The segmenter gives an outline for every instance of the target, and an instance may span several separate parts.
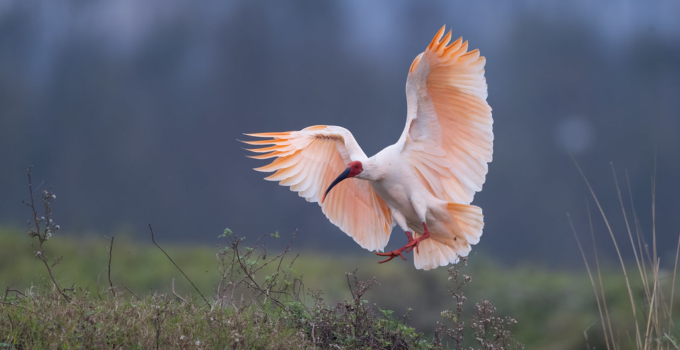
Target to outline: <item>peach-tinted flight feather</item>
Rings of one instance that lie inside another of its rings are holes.
[[[365,249],[382,251],[387,243],[393,226],[390,209],[380,197],[373,191],[368,182],[355,179],[349,179],[340,183],[326,201],[323,200],[324,192],[333,181],[347,166],[354,156],[365,156],[350,133],[342,127],[321,125],[309,127],[300,131],[281,133],[269,133],[247,134],[254,137],[269,137],[273,139],[262,141],[243,141],[248,144],[257,145],[269,144],[273,146],[249,150],[255,152],[271,152],[266,154],[252,157],[260,159],[278,157],[272,163],[254,170],[276,173],[264,179],[278,181],[280,185],[289,187],[310,202],[318,202],[328,219],[351,237]]]
[[[444,27],[442,27],[425,51],[416,57],[411,67],[407,82],[408,113],[406,126],[399,141],[404,147],[404,155],[437,197],[450,202],[469,204],[473,200],[474,193],[481,190],[488,170],[487,163],[492,161],[493,136],[491,108],[486,101],[487,95],[487,86],[484,74],[485,58],[479,56],[479,50],[467,51],[468,43],[460,38],[449,45],[451,31],[444,37]]]

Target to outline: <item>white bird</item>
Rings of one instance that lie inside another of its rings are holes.
[[[388,258],[379,263],[388,261],[413,250],[415,267],[427,270],[457,262],[461,256],[467,256],[473,244],[478,243],[484,227],[482,209],[470,204],[476,191],[481,191],[492,158],[493,138],[491,109],[487,102],[487,86],[484,74],[485,58],[481,57],[478,50],[467,52],[468,43],[460,38],[449,45],[451,32],[445,35],[443,26],[423,53],[416,57],[410,68],[406,84],[406,93],[408,106],[406,125],[398,141],[371,157],[367,157],[348,130],[338,126],[316,125],[299,131],[249,134],[248,136],[270,138],[262,141],[244,141],[252,145],[271,145],[249,151],[266,154],[251,157],[258,159],[276,158],[273,162],[255,170],[275,173],[265,179],[287,186],[310,202],[318,202],[327,218],[366,250],[383,252],[395,224],[405,231],[409,241],[401,248],[387,253],[375,253]]]

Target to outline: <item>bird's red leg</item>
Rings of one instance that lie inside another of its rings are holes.
[[[430,237],[430,233],[425,222],[423,222],[424,230],[424,234],[420,237],[416,239],[411,239],[404,248],[408,248],[406,251],[407,253],[412,251],[415,247],[417,253],[418,251],[418,246],[420,242]]]
[[[389,261],[398,256],[400,256],[403,260],[407,260],[402,254],[402,252],[408,248],[410,243],[414,241],[412,235],[409,231],[405,231],[406,234],[409,241],[408,241],[407,245],[406,245],[399,249],[390,252],[384,253],[382,253],[376,252],[377,255],[382,256],[386,256],[389,258],[388,259],[378,262],[381,264]]]

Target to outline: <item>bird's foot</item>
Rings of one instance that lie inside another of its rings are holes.
[[[379,264],[381,264],[389,261],[398,256],[402,258],[403,260],[407,260],[402,254],[405,248],[403,247],[401,248],[390,252],[382,253],[376,252],[376,255],[389,257],[388,258],[379,262]]]
[[[381,264],[389,261],[398,256],[402,258],[403,260],[407,260],[402,254],[403,251],[409,248],[409,244],[410,244],[415,241],[412,236],[412,235],[409,231],[405,231],[406,235],[407,235],[408,241],[407,245],[404,246],[399,249],[390,252],[384,253],[380,253],[376,252],[377,255],[381,256],[385,256],[390,257],[387,259],[379,262],[379,264]]]
[[[419,253],[418,248],[419,243],[426,239],[430,238],[430,233],[425,222],[423,222],[424,228],[424,234],[420,237],[415,239],[414,240],[408,231],[409,241],[404,247],[405,248],[407,253],[412,251],[415,247],[416,253]]]
[[[420,238],[416,238],[418,239],[414,239],[406,244],[404,247],[405,248],[407,253],[411,252],[415,247],[416,253],[420,252],[418,251],[418,247],[419,243],[424,239]]]

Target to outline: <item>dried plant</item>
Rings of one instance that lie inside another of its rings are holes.
[[[494,316],[496,309],[488,300],[484,300],[480,303],[475,303],[475,313],[470,321],[470,326],[473,332],[474,339],[479,345],[481,350],[525,348],[522,344],[518,344],[509,328],[518,322],[510,317],[502,317]]]
[[[40,199],[43,207],[43,214],[41,215],[36,208],[31,173],[32,166],[27,169],[29,193],[30,197],[28,202],[24,201],[24,204],[30,208],[32,213],[32,219],[28,221],[26,231],[29,237],[37,239],[38,245],[33,254],[44,264],[47,271],[50,276],[54,286],[66,301],[70,301],[70,297],[66,295],[56,280],[51,268],[58,264],[62,258],[54,258],[51,267],[44,245],[52,236],[52,235],[60,230],[60,225],[56,224],[52,216],[52,210],[51,203],[56,200],[56,196],[52,191],[51,187],[42,191]]]
[[[476,344],[468,349],[491,350],[500,350],[523,349],[524,345],[515,340],[510,327],[518,322],[512,318],[495,316],[496,309],[487,299],[475,304],[475,312],[467,323],[464,318],[464,307],[467,300],[462,287],[473,281],[471,277],[460,273],[460,269],[467,265],[467,257],[463,257],[459,262],[448,269],[449,280],[453,282],[453,287],[449,287],[449,293],[455,301],[456,305],[455,311],[444,310],[441,315],[445,319],[446,323],[440,323],[435,331],[434,344],[437,348],[449,348],[448,343],[441,337],[446,336],[454,342],[455,349],[465,349],[468,344]],[[447,323],[452,324],[450,327]]]
[[[280,237],[278,233],[261,235],[257,240],[254,247],[242,247],[246,237],[235,236],[231,230],[225,229],[224,233],[218,237],[225,240],[225,246],[218,245],[216,256],[218,262],[221,279],[215,289],[214,298],[219,305],[241,309],[255,303],[264,306],[270,303],[290,313],[289,304],[294,303],[304,306],[304,285],[293,268],[297,255],[286,262],[286,254],[290,252],[290,245],[295,240],[295,232],[282,253],[269,257],[266,248],[266,239],[276,239]]]
[[[363,296],[374,286],[378,284],[375,278],[367,280],[359,280],[356,271],[346,274],[348,286],[352,299],[341,302],[334,307],[327,305],[321,297],[320,292],[311,293],[315,300],[314,312],[302,321],[302,325],[311,337],[314,345],[323,348],[360,349],[430,349],[432,344],[413,328],[405,324],[406,314],[403,320],[394,319],[392,311],[381,309],[375,305],[371,307],[368,301]]]
[[[676,249],[672,275],[664,278],[660,265],[661,258],[657,252],[655,204],[656,178],[656,164],[651,180],[652,187],[651,202],[652,219],[651,230],[651,246],[648,244],[636,212],[629,178],[626,172],[629,201],[629,207],[625,204],[614,164],[610,163],[619,203],[635,262],[636,274],[628,275],[628,271],[616,237],[597,195],[576,160],[572,158],[588,189],[600,215],[604,222],[615,249],[625,281],[631,308],[632,317],[627,320],[618,320],[620,325],[626,321],[635,328],[631,330],[623,330],[630,336],[620,337],[622,330],[610,318],[606,296],[595,240],[595,232],[592,221],[590,206],[586,201],[590,235],[592,239],[595,264],[595,273],[591,268],[589,260],[578,237],[577,231],[568,213],[568,218],[571,228],[580,250],[589,276],[598,308],[604,344],[608,350],[628,349],[647,350],[661,350],[680,349],[680,343],[674,335],[673,305],[675,280],[680,252],[680,236]],[[584,334],[586,338],[586,347],[590,348],[586,330]],[[639,284],[642,289],[633,287]],[[633,216],[631,224],[629,214]],[[638,280],[631,283],[631,279]]]

